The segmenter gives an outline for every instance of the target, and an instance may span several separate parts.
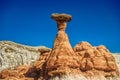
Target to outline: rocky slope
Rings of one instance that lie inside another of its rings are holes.
[[[45,49],[49,49],[43,46],[39,47],[35,47],[27,46],[19,44],[9,41],[0,41],[0,71],[7,68],[13,69],[17,66],[22,65],[29,65],[33,63],[37,60],[39,59],[40,51],[37,50],[40,49],[42,51],[47,50]]]
[[[31,49],[32,48],[34,52],[34,49],[36,52],[37,50],[36,54],[39,54],[37,52],[41,52],[39,53],[41,54],[37,56],[38,58],[38,60],[34,63],[28,66],[26,63],[26,65],[22,65],[22,62],[21,65],[12,70],[8,69],[5,69],[1,71],[0,76],[1,79],[8,80],[10,79],[17,80],[42,80],[43,77],[39,77],[44,75],[41,75],[45,72],[42,72],[43,66],[46,61],[46,59],[47,61],[51,52],[51,50],[47,48],[43,47],[45,48],[39,48],[38,50],[38,47],[32,47],[27,46],[28,49]],[[80,74],[65,74],[67,75],[59,76],[55,76],[50,79],[51,80],[92,80],[90,79],[95,80],[105,80],[107,79],[103,76],[97,76],[87,77],[87,78],[84,76]],[[81,42],[82,43],[79,43],[74,47],[73,51],[74,49],[75,52],[80,50],[81,48],[82,50],[83,51],[85,51],[80,54],[82,55],[79,54],[79,56],[80,56],[87,55],[83,53],[88,49],[91,47],[92,47],[89,43],[85,42]],[[119,69],[120,72],[120,55],[118,54],[112,54],[115,58],[117,65]],[[120,77],[109,77],[109,80],[119,80],[120,78]],[[9,41],[6,42],[7,41],[5,41],[1,43],[5,43],[13,45],[14,44],[19,45],[21,44],[17,44]],[[21,45],[23,46],[21,47],[27,47],[25,46]],[[26,53],[27,54],[31,55],[32,54]],[[85,59],[81,60],[83,62],[84,60]],[[28,63],[30,63],[29,61],[31,60],[29,60]],[[77,46],[79,44],[78,48]],[[20,55],[20,53],[17,54]],[[89,73],[88,71],[87,75]],[[86,73],[83,74],[86,75]],[[89,53],[91,52],[90,50]],[[19,46],[18,48],[20,48]],[[6,54],[5,52],[4,54]],[[83,64],[82,62],[81,64]],[[88,45],[90,46],[87,46]]]

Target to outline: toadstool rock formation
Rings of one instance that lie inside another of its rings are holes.
[[[44,65],[46,72],[45,74],[44,72],[44,76],[46,79],[52,78],[54,76],[59,75],[59,76],[63,74],[68,74],[69,72],[69,74],[73,72],[78,69],[79,71],[80,64],[79,66],[78,56],[79,55],[75,54],[70,44],[66,33],[65,34],[65,29],[68,21],[70,21],[72,17],[70,15],[66,14],[52,14],[51,18],[52,17],[55,20],[57,24],[58,32],[55,39],[52,50],[49,57]],[[46,77],[47,75],[47,78]]]

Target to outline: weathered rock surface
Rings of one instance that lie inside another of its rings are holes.
[[[29,66],[25,65],[22,65],[17,67],[13,70],[5,69],[2,71],[1,70],[0,77],[0,78],[6,80],[11,80],[9,79],[14,80],[36,80],[40,79],[38,80],[43,80],[43,76],[42,78],[43,75],[41,75],[45,72],[42,72],[43,66],[44,62],[45,63],[49,56],[51,52],[50,49],[44,48],[44,50],[43,50],[40,48],[39,50],[41,54],[40,55],[38,61],[34,61],[36,62],[34,64]],[[50,80],[64,80],[62,79],[67,80],[105,80],[107,79],[103,76],[95,76],[97,74],[101,75],[101,73],[105,74],[105,72],[103,71],[93,69],[95,70],[89,70],[84,72],[84,70],[87,68],[83,67],[83,69],[84,69],[82,74],[72,74],[68,73],[64,75],[51,77]],[[88,57],[86,57],[87,56],[85,53],[87,50],[91,55],[95,56],[98,54],[96,53],[92,54],[90,49],[96,50],[97,47],[92,47],[89,43],[85,42],[80,42],[82,43],[79,43],[75,46],[73,50],[78,54],[80,60],[79,61],[81,62],[80,65],[84,63],[82,63],[83,61],[82,57],[83,59],[85,56],[87,59]],[[120,57],[120,56],[116,54],[113,54],[116,60],[118,66],[119,66],[120,60],[119,61]],[[119,80],[120,78],[120,77],[109,77],[109,79],[107,80]],[[104,46],[100,46],[99,48],[104,49],[108,52],[108,51],[107,48],[106,50]],[[93,75],[94,74],[94,76],[89,76],[89,75]],[[86,64],[86,66],[88,65],[90,64]],[[101,62],[100,60],[99,63]],[[81,65],[80,68],[81,70]],[[111,73],[110,71],[110,73],[109,76]],[[90,57],[89,55],[89,57],[89,59]],[[95,72],[95,74],[93,73]],[[86,77],[87,75],[87,79]],[[92,64],[92,61],[91,62]]]
[[[22,65],[29,65],[38,60],[39,58],[40,52],[42,52],[48,50],[49,50],[49,49],[43,46],[37,47],[32,47],[19,44],[9,41],[0,41],[0,71],[7,68],[12,69],[13,69],[17,66]],[[38,50],[39,48],[39,52]]]
[[[101,75],[106,77],[115,76],[119,75],[118,68],[116,64],[115,60],[113,56],[105,47],[101,45],[102,46],[92,47],[89,43],[85,42],[80,42],[82,43],[78,43],[74,48],[75,53],[78,54],[79,54],[79,58],[80,64],[81,65],[80,68],[81,71],[84,72],[85,77],[86,76],[97,75]]]
[[[18,67],[17,67],[13,70],[5,69],[2,71],[0,72],[2,73],[1,76],[0,74],[1,78],[5,79],[4,78],[14,77],[19,78],[24,78],[26,76],[24,74],[28,72],[26,71],[28,71],[30,67],[28,66],[22,65]]]
[[[30,65],[21,65],[17,67],[16,68],[11,70],[12,69],[5,69],[0,72],[0,79],[9,80],[38,80],[39,77],[39,80],[41,80],[40,74],[41,75],[42,74],[41,69],[42,71],[42,67],[49,55],[50,51],[50,49],[46,48],[44,52],[43,49],[40,55],[38,60],[36,61],[34,61],[36,62]],[[40,49],[39,49],[40,51],[42,50]]]

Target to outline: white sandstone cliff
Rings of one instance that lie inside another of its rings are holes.
[[[0,41],[0,71],[7,68],[12,69],[13,69],[17,66],[22,65],[29,65],[38,60],[40,55],[40,51],[39,53],[38,48],[42,50],[50,49],[43,46],[37,47],[35,47],[27,46],[19,44],[9,41]]]

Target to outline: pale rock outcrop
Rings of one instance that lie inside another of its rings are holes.
[[[112,54],[114,57],[116,61],[117,67],[118,65],[119,73],[120,71],[120,53],[112,53]]]
[[[13,69],[17,66],[22,65],[29,65],[33,63],[38,60],[40,55],[40,51],[42,52],[50,49],[43,46],[35,47],[27,46],[19,44],[9,41],[0,41],[0,71],[4,69],[10,68],[8,69]]]

